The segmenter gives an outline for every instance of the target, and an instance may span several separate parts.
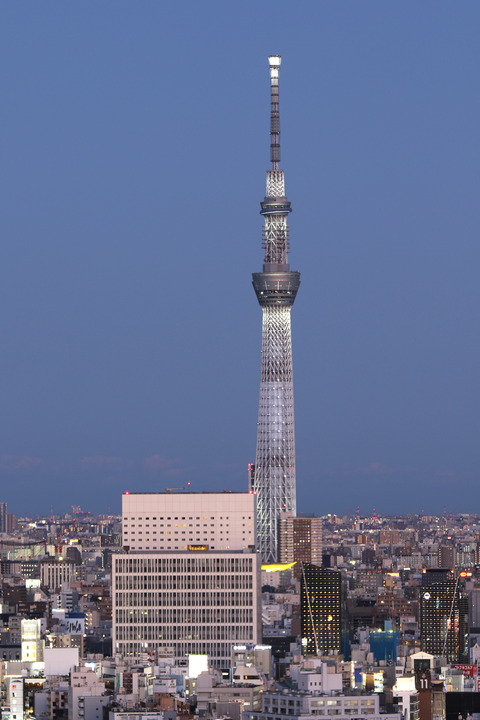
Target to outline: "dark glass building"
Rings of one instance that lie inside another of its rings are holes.
[[[469,639],[468,602],[467,598],[461,591],[458,580],[452,578],[428,584],[423,584],[420,590],[420,620],[421,650],[433,655],[445,657],[448,663],[469,663]]]
[[[342,580],[340,571],[320,567],[305,561],[302,565],[301,584],[301,629],[302,645],[304,654],[327,655],[330,651],[340,653],[342,648],[343,594],[342,589]]]

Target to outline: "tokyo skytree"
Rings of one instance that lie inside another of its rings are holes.
[[[263,272],[253,274],[253,286],[262,311],[262,333],[261,374],[255,469],[251,468],[250,487],[257,495],[257,529],[258,549],[264,563],[275,562],[279,560],[279,520],[283,513],[296,515],[296,483],[293,382],[291,328],[291,311],[300,283],[300,272],[290,270],[288,261],[289,235],[287,218],[292,208],[285,194],[284,172],[279,169],[280,154],[279,93],[279,70],[282,57],[274,55],[269,57],[271,92],[271,170],[267,170],[266,193],[260,212],[264,216],[263,239],[264,257]]]

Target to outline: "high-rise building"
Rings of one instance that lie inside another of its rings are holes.
[[[438,583],[453,579],[454,577],[453,569],[438,568],[424,568],[422,572],[421,579],[421,583],[422,587],[427,586]]]
[[[188,552],[143,552],[114,555],[113,591],[113,651],[131,658],[148,652],[158,656],[169,656],[181,661],[188,654],[208,654],[211,664],[220,669],[229,669],[232,645],[261,642],[261,628],[258,601],[260,594],[259,571],[259,556],[254,550],[215,552],[191,545]]]
[[[124,553],[112,555],[113,639],[114,652],[133,657],[146,653],[182,659],[187,654],[208,654],[212,665],[220,669],[229,668],[232,645],[260,642],[261,636],[260,581],[260,559],[255,547],[255,494],[248,493],[123,493],[122,513]]]
[[[17,519],[15,514],[9,513],[7,511],[7,502],[0,502],[0,533],[9,533],[13,532],[16,527],[17,523]]]
[[[474,588],[468,592],[469,614],[469,620],[470,632],[473,634],[480,634],[480,589]]]
[[[291,323],[291,311],[300,283],[300,272],[290,270],[288,261],[289,233],[286,219],[292,208],[285,194],[284,172],[279,169],[280,152],[279,135],[279,81],[280,55],[269,56],[271,91],[271,170],[267,170],[266,195],[261,205],[261,213],[264,217],[263,240],[264,255],[263,272],[253,274],[253,284],[258,301],[262,309],[262,341],[261,374],[255,471],[252,489],[257,493],[257,535],[258,549],[264,562],[278,561],[279,520],[282,513],[296,514],[296,481]]]
[[[61,560],[47,559],[40,563],[41,584],[53,592],[61,589],[64,584],[70,584],[75,578],[75,565],[68,559]]]
[[[279,549],[279,559],[281,563],[285,563],[296,562],[297,564],[294,569],[295,574],[300,578],[301,568],[301,562],[308,562],[318,566],[322,566],[322,519],[318,517],[299,516],[301,517],[281,517],[280,522]]]
[[[307,563],[302,563],[301,586],[301,635],[304,654],[321,655],[329,654],[329,651],[340,652],[342,645],[342,609],[343,605],[341,572]]]
[[[423,583],[420,592],[420,630],[421,650],[428,653],[446,658],[447,662],[469,663],[469,641],[468,598],[460,591],[458,579],[454,578],[428,584]]]
[[[6,517],[6,531],[7,533],[11,533],[16,529],[17,525],[17,517],[15,514],[7,512]]]
[[[7,532],[7,503],[5,502],[0,502],[0,533],[4,533]]]
[[[455,546],[451,545],[440,545],[438,549],[438,569],[454,569],[456,564],[456,550]]]

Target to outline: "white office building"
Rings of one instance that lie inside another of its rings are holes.
[[[40,563],[41,579],[41,584],[49,589],[49,591],[54,592],[62,588],[63,584],[68,584],[75,580],[75,565],[69,560],[45,560]]]
[[[147,553],[123,554],[114,556],[113,588],[113,651],[128,656],[137,656],[146,652],[180,659],[189,654],[208,654],[213,665],[217,667],[229,667],[232,644],[258,642],[262,633],[259,609],[259,557],[255,551],[210,552],[193,550],[182,553]]]
[[[168,493],[156,494],[132,493],[123,496],[124,553],[113,556],[113,651],[130,658],[145,654],[182,660],[189,654],[208,654],[211,664],[218,668],[229,668],[232,645],[258,643],[261,637],[260,578],[260,559],[255,550],[255,495],[250,493]]]
[[[264,692],[262,696],[262,710],[258,712],[243,712],[243,720],[284,720],[285,716],[289,716],[289,720],[329,720],[333,714],[337,720],[351,720],[352,716],[356,720],[402,720],[401,713],[380,713],[379,695],[375,693],[368,695],[330,695],[317,693],[305,694],[305,692]]]

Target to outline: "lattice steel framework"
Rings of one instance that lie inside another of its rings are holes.
[[[263,314],[261,375],[255,470],[251,475],[251,489],[257,493],[257,526],[258,548],[264,563],[279,560],[279,520],[283,512],[296,514],[296,491],[294,413],[291,327],[290,314],[300,282],[300,272],[291,271],[288,262],[289,237],[287,219],[291,206],[285,195],[284,173],[278,167],[280,156],[278,87],[280,56],[270,56],[271,104],[271,155],[272,169],[267,172],[266,196],[261,205],[261,213],[264,217],[263,238],[264,259],[263,273],[253,273],[253,285]]]

